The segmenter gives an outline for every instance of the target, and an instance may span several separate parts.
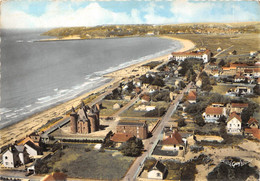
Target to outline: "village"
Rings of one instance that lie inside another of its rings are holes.
[[[68,110],[63,118],[54,118],[45,125],[22,140],[16,140],[14,144],[5,145],[1,149],[1,162],[0,179],[27,180],[102,180],[152,180],[156,179],[165,180],[207,180],[249,179],[255,180],[259,179],[260,158],[260,118],[259,114],[260,74],[260,52],[256,50],[247,53],[240,56],[239,50],[231,50],[218,47],[214,52],[206,47],[196,47],[191,50],[183,52],[173,52],[165,59],[144,64],[122,75],[115,72],[107,76],[121,78],[118,82],[98,93],[91,95],[82,101],[79,105]],[[219,172],[225,168],[227,172]]]

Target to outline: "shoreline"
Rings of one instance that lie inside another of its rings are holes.
[[[123,78],[130,77],[133,70],[144,64],[155,61],[162,60],[162,59],[167,61],[169,54],[154,58],[134,64],[118,70],[106,74],[102,76],[111,79],[111,81],[107,83],[88,92],[82,94],[70,100],[55,106],[34,114],[31,116],[25,119],[13,124],[3,128],[0,131],[0,147],[14,142],[25,137],[33,132],[45,124],[51,119],[57,117],[62,116],[64,117],[65,112],[71,109],[72,106],[76,107],[80,103],[82,99],[90,95],[101,91],[119,81]],[[176,50],[179,52],[183,51],[187,51],[194,48],[195,44],[189,40],[172,37],[164,36],[158,36],[161,38],[165,38],[179,41],[182,45],[182,49]],[[134,74],[138,74],[136,71]],[[145,73],[144,71],[140,73]]]

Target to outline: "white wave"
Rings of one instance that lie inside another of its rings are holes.
[[[0,108],[0,113],[1,115],[12,111],[11,109],[5,108]]]
[[[17,114],[13,112],[5,114],[5,117],[8,118],[12,117],[17,116]]]
[[[56,93],[58,90],[58,88],[53,89]]]
[[[31,107],[33,105],[29,104],[31,105],[24,106],[27,108]]]

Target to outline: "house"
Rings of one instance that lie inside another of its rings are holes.
[[[252,94],[253,92],[252,88],[248,87],[236,87],[235,89],[235,93],[239,95],[241,95]]]
[[[144,103],[145,102],[150,102],[150,100],[151,100],[149,95],[145,94],[141,97],[141,101]]]
[[[137,86],[134,90],[135,93],[137,94],[141,93],[141,89],[138,87]]]
[[[25,148],[26,146],[26,150],[30,157],[36,156],[38,155],[42,155],[42,150],[41,148],[30,141],[29,141],[25,143],[24,146]]]
[[[248,104],[246,103],[232,103],[226,106],[229,107],[230,107],[230,112],[229,110],[230,113],[235,112],[239,114],[241,114],[243,110],[243,109],[248,107]]]
[[[142,85],[142,81],[138,78],[137,78],[133,80],[133,85],[136,87],[141,87]]]
[[[137,107],[133,110],[136,111],[150,111],[155,110],[156,106],[151,106],[141,105]]]
[[[124,96],[124,100],[129,101],[131,100],[131,96]]]
[[[166,166],[159,161],[156,161],[154,165],[148,170],[148,179],[158,179],[163,180],[165,178],[167,171],[167,170]]]
[[[116,147],[120,147],[122,143],[126,142],[127,141],[134,136],[132,134],[122,133],[116,133],[109,139],[112,141],[116,143]]]
[[[116,109],[120,109],[122,105],[118,103],[117,103],[113,105],[113,109],[116,110]]]
[[[183,140],[182,139],[181,135],[175,130],[172,131],[174,132],[162,140],[162,150],[173,151],[178,152],[178,155],[183,155],[185,151],[185,144]]]
[[[2,156],[2,162],[4,166],[4,167],[13,168],[20,166],[20,165],[28,163],[30,160],[26,151],[25,152],[25,147],[21,145],[16,145],[14,146],[10,146],[9,149],[4,152]]]
[[[67,175],[61,172],[52,172],[51,174],[47,175],[43,178],[39,181],[66,181],[67,179]]]
[[[258,120],[254,119],[256,118],[251,117],[248,122],[249,123],[247,123],[250,128],[259,128],[259,124]]]
[[[146,139],[148,135],[148,126],[146,122],[144,121],[136,122],[124,121],[120,121],[117,126],[116,129],[116,133],[124,133],[133,135],[138,138],[142,139]]]
[[[260,140],[260,129],[256,128],[245,128],[244,134],[247,136],[251,136],[259,140]]]
[[[202,85],[202,79],[200,78],[197,82],[196,80],[196,85],[197,87],[201,87]]]
[[[234,82],[245,82],[247,79],[245,76],[241,75],[236,75],[234,78]]]
[[[159,91],[160,89],[160,87],[155,85],[153,85],[149,86],[149,90],[148,88],[149,93],[154,93],[155,91]]]
[[[205,121],[205,122],[210,123],[217,123],[217,121],[221,116],[225,116],[226,118],[226,109],[223,107],[216,107],[208,106],[202,116],[203,116],[203,117]]]
[[[184,52],[173,52],[172,55],[174,60],[179,61],[183,61],[187,58],[191,58],[202,59],[204,63],[206,63],[210,60],[211,54],[210,50],[206,49],[199,49],[195,51],[186,52],[188,51]]]
[[[197,95],[195,91],[190,91],[187,97],[187,101],[190,103],[196,103],[196,101]]]
[[[240,134],[241,132],[241,128],[242,122],[241,117],[234,112],[232,113],[231,113],[226,123],[227,125],[227,133],[230,134]]]
[[[35,140],[36,139],[34,139],[29,136],[27,137],[20,142],[16,144],[19,145],[23,145],[29,141],[33,143],[38,146],[40,146],[38,141],[37,143]],[[37,140],[38,140],[38,139],[37,138]],[[39,138],[39,140],[40,140],[40,139]]]

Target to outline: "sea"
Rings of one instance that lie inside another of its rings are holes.
[[[103,39],[81,40],[60,41],[38,42],[38,40],[52,38],[47,36],[40,36],[45,30],[9,30],[1,30],[1,42],[0,46],[1,50],[1,85],[0,89],[1,93],[0,108],[0,129],[20,121],[34,114],[56,105],[74,98],[79,95],[92,90],[110,81],[109,79],[103,77],[104,74],[123,68],[136,63],[167,54],[182,48],[181,43],[173,40],[155,37],[137,37],[125,38]]]

